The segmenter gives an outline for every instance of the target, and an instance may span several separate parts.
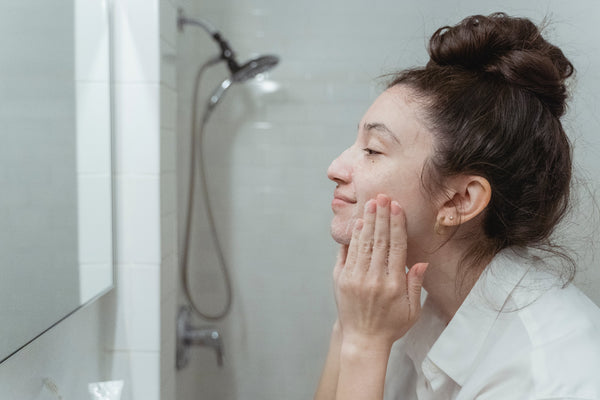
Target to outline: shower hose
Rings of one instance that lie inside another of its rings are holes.
[[[199,86],[203,74],[207,68],[221,61],[222,57],[216,57],[208,61],[199,68],[195,78],[193,90],[191,126],[189,189],[187,200],[187,214],[185,220],[185,230],[183,244],[181,268],[183,291],[192,309],[203,319],[214,321],[220,320],[227,316],[231,308],[233,294],[229,271],[218,236],[208,191],[205,160],[203,154],[203,143],[205,127],[212,112],[213,108],[207,106],[204,111],[201,123],[196,127]],[[223,275],[226,293],[225,304],[219,312],[211,314],[201,310],[194,301],[191,293],[189,279],[189,257],[191,237],[191,224],[193,219],[195,184],[195,170],[199,170],[200,180],[200,192],[203,199],[210,232],[214,242],[216,255]],[[196,160],[196,154],[198,154],[199,168],[195,168]]]

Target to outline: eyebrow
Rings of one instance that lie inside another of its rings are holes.
[[[387,137],[391,139],[395,142],[399,144],[400,144],[400,140],[398,138],[385,124],[377,122],[373,122],[375,123],[364,123],[363,128],[366,132],[370,132],[374,131],[378,133],[383,134],[383,136]]]

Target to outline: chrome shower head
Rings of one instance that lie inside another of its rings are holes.
[[[187,18],[184,14],[183,10],[179,8],[177,24],[180,31],[182,31],[184,26],[188,24],[199,26],[205,30],[218,44],[221,50],[220,60],[225,61],[230,71],[232,82],[243,82],[256,76],[261,73],[271,69],[279,63],[279,58],[273,55],[269,55],[258,57],[249,61],[242,65],[239,65],[236,60],[235,54],[227,41],[218,30],[214,28],[211,24],[204,20]]]
[[[242,83],[254,78],[261,73],[265,72],[275,67],[279,61],[279,57],[272,55],[265,55],[253,59],[240,66],[232,59],[228,60],[228,66],[232,75],[223,81],[212,94],[209,99],[205,116],[207,118],[230,86],[234,83]]]
[[[228,64],[232,75],[231,76],[232,81],[239,83],[244,82],[255,77],[259,74],[267,71],[275,67],[279,61],[279,57],[272,55],[265,55],[253,59],[240,66]]]

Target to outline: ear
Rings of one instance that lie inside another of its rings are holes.
[[[462,224],[476,217],[486,208],[490,201],[491,197],[491,187],[487,179],[476,175],[460,175],[449,179],[447,183],[447,193],[449,198],[438,211],[437,222],[442,226],[454,226]]]

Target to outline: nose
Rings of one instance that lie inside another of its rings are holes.
[[[352,178],[352,169],[348,159],[350,149],[347,149],[335,159],[331,163],[327,171],[327,175],[329,179],[339,184],[342,183],[349,183]]]

